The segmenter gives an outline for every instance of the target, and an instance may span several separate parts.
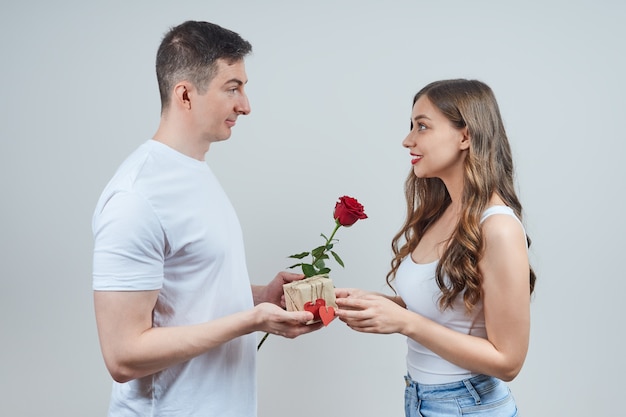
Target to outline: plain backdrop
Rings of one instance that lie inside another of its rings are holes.
[[[339,232],[337,250],[347,265],[332,267],[335,285],[387,292],[385,277],[391,257],[390,242],[405,217],[403,182],[411,167],[408,153],[400,144],[408,131],[412,97],[425,83],[444,78],[477,78],[491,85],[498,99],[516,161],[516,182],[524,208],[526,229],[532,239],[531,260],[539,278],[533,302],[531,344],[524,370],[510,385],[524,416],[614,416],[619,414],[625,367],[623,314],[626,189],[624,114],[626,108],[625,3],[616,0],[503,2],[499,1],[232,1],[2,1],[0,8],[0,175],[2,202],[0,206],[0,414],[7,416],[105,416],[111,381],[101,358],[94,320],[91,281],[92,252],[91,217],[100,192],[123,159],[156,131],[160,108],[154,68],[156,49],[168,28],[189,19],[212,21],[239,33],[253,44],[254,52],[246,62],[252,113],[239,121],[230,140],[212,147],[207,158],[237,209],[244,232],[249,269],[253,283],[264,283],[290,264],[287,255],[313,248],[333,229],[332,211],[339,196],[350,195],[362,202],[369,218]],[[258,355],[259,416],[402,416],[406,342],[402,336],[357,334],[337,320],[322,331],[293,340],[270,337]]]

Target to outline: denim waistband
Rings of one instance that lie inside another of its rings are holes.
[[[477,404],[481,403],[480,397],[486,393],[494,390],[501,381],[497,378],[485,375],[481,375],[455,382],[440,384],[421,384],[412,380],[408,374],[405,378],[407,387],[411,387],[415,389],[418,398],[424,400],[431,400],[455,397],[472,396]]]

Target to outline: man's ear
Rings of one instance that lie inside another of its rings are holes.
[[[185,82],[180,82],[174,86],[173,93],[173,102],[178,106],[183,109],[187,110],[191,109],[190,88],[189,83]]]
[[[460,131],[460,132],[462,136],[460,142],[459,141],[460,150],[466,150],[470,148],[471,140],[467,126]]]

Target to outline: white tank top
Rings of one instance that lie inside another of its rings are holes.
[[[439,309],[438,302],[441,292],[436,281],[436,271],[438,260],[424,265],[415,263],[409,254],[401,263],[397,271],[395,282],[398,293],[406,304],[408,309],[453,330],[465,334],[487,338],[482,300],[477,303],[471,313],[467,315],[461,294],[455,298],[452,306],[443,311]],[[477,375],[469,371],[449,362],[410,338],[407,338],[408,349],[407,358],[407,369],[412,379],[422,384],[439,384],[459,381]],[[486,209],[481,218],[481,223],[488,217],[495,214],[503,214],[510,215],[519,220],[512,209],[506,206],[493,206]]]

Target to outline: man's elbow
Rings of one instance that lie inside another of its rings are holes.
[[[105,364],[107,369],[113,380],[119,383],[123,383],[128,382],[134,379],[141,377],[136,370],[126,364],[122,361],[118,359],[109,358],[105,358]]]
[[[112,366],[107,365],[107,368],[112,378],[115,382],[122,383],[128,382],[137,378],[132,375],[134,374],[127,368],[122,366],[118,366],[114,365]]]

